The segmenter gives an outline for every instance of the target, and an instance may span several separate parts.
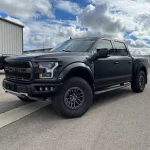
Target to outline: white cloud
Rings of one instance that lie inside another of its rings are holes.
[[[140,13],[143,12],[143,13],[145,12],[149,12],[150,8],[149,1],[147,0],[91,0],[89,1],[96,5],[99,5],[105,3],[108,5],[109,5],[109,6],[111,10],[119,12],[119,11],[125,13],[126,15],[130,15],[135,16]]]
[[[150,31],[148,30],[143,30],[145,31],[137,30],[139,31],[134,31],[129,35],[130,37],[133,36],[139,39],[149,39],[150,41]]]
[[[56,1],[56,8],[60,9],[66,12],[76,15],[82,12],[82,10],[78,4],[70,1],[69,1],[60,0]]]
[[[125,31],[125,27],[123,23],[122,23],[120,19],[112,16],[107,5],[105,4],[94,6],[90,4],[90,5],[87,6],[79,16],[77,16],[77,19],[79,23],[80,23],[82,27],[87,27],[90,34],[90,35],[94,33],[96,37],[97,36],[101,36],[116,37],[116,38],[120,37],[122,38]]]
[[[128,45],[129,46],[136,48],[141,48],[145,47],[146,48],[150,47],[149,43],[148,45],[146,41],[138,39],[137,40],[127,39],[125,41]]]
[[[150,2],[147,0],[112,0],[90,0],[90,2],[91,2],[97,6],[99,5],[106,4],[109,8],[110,13],[111,11],[111,16],[114,16],[115,18],[119,18],[124,25],[125,25],[127,30],[133,30],[137,29],[139,30],[140,25],[143,21],[144,17],[147,18],[146,23],[149,19],[148,18],[150,15]]]
[[[53,47],[57,45],[57,44],[62,42],[70,38],[70,37],[74,38],[75,37],[86,36],[86,30],[82,30],[75,25],[62,26],[64,25],[62,23],[56,24],[49,24],[49,22],[45,21],[30,21],[28,24],[30,29],[32,32],[32,34],[30,36],[29,45],[34,45],[33,49],[34,48],[43,48],[43,44],[44,42],[44,47]],[[38,30],[41,29],[43,30]]]
[[[106,4],[108,7],[110,14],[111,17],[114,17],[114,19],[119,19],[120,23],[125,27],[125,30],[126,31],[121,33],[124,35],[124,39],[130,46],[131,47],[135,47],[135,48],[139,47],[140,48],[144,48],[144,47],[148,49],[147,47],[150,47],[146,40],[150,41],[150,27],[149,29],[150,23],[150,1],[146,0],[104,0],[88,0],[91,2],[97,7],[100,5],[102,5]],[[137,38],[137,40],[133,40],[132,37],[133,36]],[[129,34],[130,35],[125,35],[125,32],[127,32],[128,30]],[[105,29],[101,30],[104,31],[104,30]],[[104,25],[106,24],[105,22]]]
[[[132,55],[135,56],[149,55],[150,55],[150,48],[137,48],[129,47],[129,49]]]
[[[150,27],[149,29],[150,25],[150,12],[145,12],[147,13],[142,13],[138,15],[134,18],[134,20],[138,25],[138,26],[137,30],[133,31],[130,35],[130,36],[134,36],[140,39],[150,39]]]
[[[16,18],[8,17],[6,18],[10,20],[14,21],[25,26],[24,31],[24,38],[25,48],[28,49],[33,48],[31,49],[42,48],[43,46],[43,42],[45,47],[52,47],[59,43],[72,37],[89,36],[96,36],[111,37],[117,39],[125,40],[130,47],[131,48],[139,48],[148,50],[149,45],[150,37],[150,2],[147,0],[87,0],[93,3],[88,5],[84,8],[81,8],[77,3],[66,0],[52,0],[52,4],[50,0],[25,0],[27,1],[19,0],[21,1],[13,0],[7,0],[3,1],[0,1],[0,10]],[[76,20],[60,20],[54,19],[55,16],[52,11],[56,8],[77,16],[76,17]],[[34,19],[43,16],[47,19]],[[136,37],[137,40],[133,40],[132,36]]]
[[[8,15],[15,16],[23,20],[25,20],[33,18],[37,18],[43,15],[44,15],[50,18],[54,18],[55,17],[51,10],[52,8],[52,6],[49,0],[18,0],[20,1],[16,0],[0,0],[0,11],[7,13]]]

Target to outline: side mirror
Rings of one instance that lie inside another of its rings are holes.
[[[109,49],[105,48],[101,48],[103,49],[96,49],[97,53],[94,54],[94,59],[103,58],[104,58],[108,57],[109,53]]]

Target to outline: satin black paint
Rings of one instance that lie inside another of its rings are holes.
[[[88,52],[58,52],[42,53],[26,55],[10,57],[5,60],[8,61],[29,61],[32,63],[34,72],[33,75],[32,80],[27,82],[22,81],[12,80],[9,79],[9,82],[12,82],[16,84],[23,85],[27,86],[27,87],[32,89],[30,93],[30,95],[34,95],[36,97],[42,96],[43,95],[39,92],[36,93],[34,90],[34,85],[49,85],[47,84],[54,85],[62,85],[66,79],[70,77],[71,76],[78,76],[84,78],[91,86],[93,90],[93,91],[97,91],[106,87],[132,81],[135,79],[136,75],[139,71],[141,68],[146,74],[147,76],[148,72],[148,63],[146,59],[140,58],[134,58],[131,56],[129,51],[126,45],[125,45],[129,54],[126,56],[120,56],[110,55],[105,58],[99,58],[95,59],[96,47],[101,40],[107,40],[111,41],[112,45],[112,52],[114,51],[115,53],[116,46],[115,48],[114,40],[103,38],[94,38],[96,39],[95,43],[92,47]],[[58,67],[54,72],[54,77],[51,79],[39,79],[38,75],[41,71],[38,67],[38,62],[50,62],[48,61],[56,62],[54,61],[59,62],[59,66]],[[51,95],[50,92],[46,92],[48,93],[44,93],[44,95]],[[57,88],[57,89],[54,94],[58,92],[59,88]]]
[[[5,58],[9,57],[11,56],[7,56],[3,55],[1,56],[0,57],[0,70],[4,69],[5,67]]]

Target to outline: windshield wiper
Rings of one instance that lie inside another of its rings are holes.
[[[73,51],[65,50],[61,50],[64,52],[71,52]]]

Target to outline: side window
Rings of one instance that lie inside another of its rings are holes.
[[[115,55],[120,56],[127,56],[128,54],[127,48],[126,47],[124,43],[120,42],[114,42],[115,44],[116,50],[115,51]]]
[[[110,49],[110,55],[114,55],[114,50],[112,46],[111,41],[107,40],[100,40],[100,41],[97,46],[97,49],[100,49],[105,48]]]

